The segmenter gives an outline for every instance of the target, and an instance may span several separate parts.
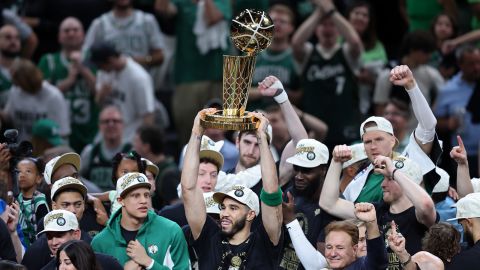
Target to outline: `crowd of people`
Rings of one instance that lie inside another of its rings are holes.
[[[480,4],[474,1],[259,0],[255,1],[189,0],[9,0],[0,2],[0,117],[4,143],[0,143],[0,269],[159,269],[282,269],[286,270],[345,269],[425,269],[475,269],[480,259],[480,50],[475,42],[480,38]],[[245,7],[265,11],[275,25],[270,46],[256,55],[256,65],[248,91],[247,112],[258,122],[255,130],[226,131],[203,126],[201,119],[223,110],[222,89],[223,55],[242,55],[229,40],[230,21]]]

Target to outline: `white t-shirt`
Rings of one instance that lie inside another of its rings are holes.
[[[153,15],[138,10],[134,10],[131,16],[124,18],[118,18],[114,16],[112,11],[104,14],[100,17],[94,20],[87,33],[84,44],[84,50],[88,49],[95,43],[103,41],[112,42],[120,53],[132,56],[145,56],[149,54],[151,49],[163,49],[165,42],[161,33],[157,22]]]
[[[19,133],[18,141],[26,140],[30,140],[32,135],[32,126],[37,120],[47,118],[56,122],[59,126],[59,135],[66,137],[71,133],[70,126],[70,122],[69,111],[67,103],[59,89],[45,81],[44,80],[41,90],[37,93],[33,95],[22,90],[16,86],[12,86],[6,106],[5,111],[13,121],[14,128],[18,129]]]
[[[144,68],[127,56],[126,61],[126,66],[120,72],[109,72],[99,71],[97,75],[97,92],[103,84],[110,84],[113,90],[107,99],[115,104],[121,109],[124,121],[124,127],[123,138],[125,142],[131,142],[137,129],[142,123],[144,114],[153,113],[155,108],[155,100],[153,87],[151,78]]]

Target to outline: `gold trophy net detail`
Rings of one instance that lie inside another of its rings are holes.
[[[228,130],[253,130],[257,128],[257,119],[250,113],[246,111],[246,107],[248,99],[248,92],[252,82],[252,76],[254,71],[256,59],[256,54],[270,45],[273,34],[273,22],[265,12],[250,10],[245,10],[238,15],[232,22],[231,31],[231,38],[235,46],[240,50],[248,54],[245,56],[232,56],[224,55],[223,60],[223,110],[212,114],[208,114],[201,121],[202,126],[209,128],[214,128]]]

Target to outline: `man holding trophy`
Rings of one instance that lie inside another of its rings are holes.
[[[193,241],[192,245],[197,255],[200,269],[276,269],[281,254],[283,241],[282,224],[282,192],[280,188],[275,163],[270,150],[267,130],[269,121],[260,113],[245,112],[249,88],[255,64],[255,55],[270,44],[273,33],[273,25],[271,19],[263,12],[246,10],[233,20],[231,29],[232,41],[239,50],[246,52],[248,56],[224,56],[223,103],[223,110],[205,109],[199,112],[195,118],[190,139],[186,150],[181,180],[181,186],[187,220],[191,230]],[[199,162],[200,144],[205,128],[216,128],[230,130],[250,131],[256,138],[260,154],[260,166],[262,182],[260,198],[248,186],[233,184],[223,192],[214,193],[213,198],[220,206],[220,228],[214,220],[207,216],[202,191],[196,184]],[[252,223],[260,212],[260,203],[262,214],[262,224],[253,228]]]

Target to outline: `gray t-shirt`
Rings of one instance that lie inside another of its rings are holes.
[[[26,140],[30,140],[32,135],[32,126],[37,120],[47,118],[56,122],[59,126],[58,134],[64,137],[70,135],[70,121],[69,112],[66,101],[59,89],[58,89],[44,80],[41,90],[35,94],[30,94],[22,90],[17,86],[12,86],[4,112],[12,119],[14,127],[19,131],[18,141]]]

